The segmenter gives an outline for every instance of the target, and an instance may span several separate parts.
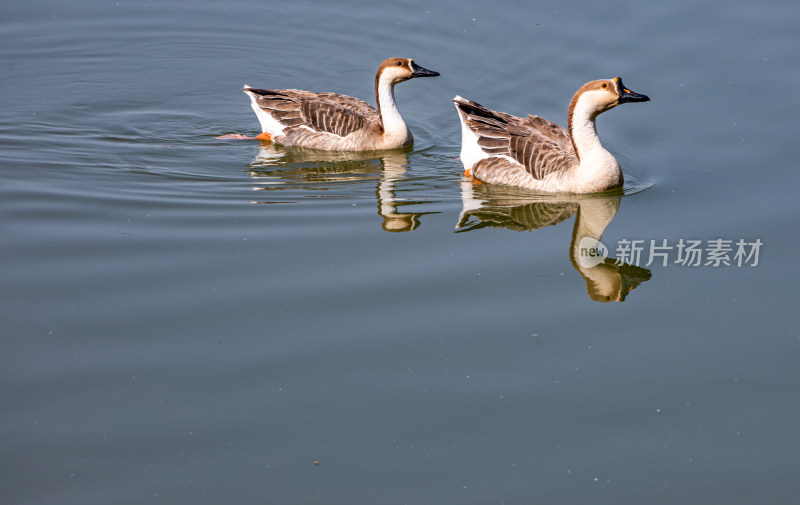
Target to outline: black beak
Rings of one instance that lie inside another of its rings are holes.
[[[617,85],[618,91],[618,103],[639,102],[643,102],[650,101],[649,97],[645,95],[633,92],[625,87],[620,77],[616,77],[615,80]]]
[[[437,72],[426,69],[418,65],[412,61],[411,66],[412,71],[411,78],[422,77],[433,77],[441,75]]]

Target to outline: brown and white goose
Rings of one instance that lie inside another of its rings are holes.
[[[514,186],[549,192],[592,193],[623,186],[623,175],[617,161],[601,144],[597,134],[595,120],[598,115],[623,103],[650,101],[647,96],[630,91],[623,84],[620,77],[587,82],[574,95],[568,108],[568,129],[538,116],[518,117],[490,110],[476,103],[457,96],[453,99],[460,118],[462,129],[461,159],[467,175],[484,182]]]
[[[280,144],[328,150],[351,151],[364,151],[393,149],[413,144],[413,136],[400,115],[395,102],[394,85],[416,77],[431,77],[441,75],[417,65],[411,58],[389,58],[381,64],[375,77],[375,91],[377,110],[362,100],[344,95],[326,92],[320,93],[290,89],[273,90],[257,89],[244,85],[244,92],[251,97],[251,105],[260,123],[263,133],[256,138],[271,139]]]

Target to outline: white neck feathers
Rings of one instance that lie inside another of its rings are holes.
[[[395,82],[393,78],[385,73],[380,73],[376,79],[376,100],[384,131],[384,135],[389,137],[404,136],[408,135],[409,131],[396,105],[394,94],[394,88]]]
[[[598,114],[604,110],[598,107],[597,102],[591,91],[575,96],[569,110],[569,130],[579,161],[578,171],[580,179],[584,180],[597,181],[598,184],[611,187],[622,183],[622,177],[619,165],[614,156],[603,147],[597,134],[595,121]]]
[[[585,155],[589,155],[591,151],[599,149],[604,150],[597,135],[595,122],[597,114],[594,104],[590,101],[586,95],[579,95],[574,101],[569,110],[570,117],[568,119],[569,131],[579,158],[583,159]]]

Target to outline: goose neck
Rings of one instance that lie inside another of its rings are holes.
[[[603,149],[596,131],[596,120],[597,114],[592,111],[578,100],[573,100],[569,110],[568,124],[570,136],[579,159],[582,159],[592,151],[598,149]]]
[[[377,74],[375,84],[375,90],[377,107],[381,120],[381,124],[386,135],[405,135],[407,131],[407,127],[400,114],[395,102],[394,89],[395,82],[389,77],[382,77],[382,74]]]

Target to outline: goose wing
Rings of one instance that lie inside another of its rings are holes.
[[[563,128],[543,118],[536,116],[521,118],[504,113],[490,110],[474,102],[463,99],[455,99],[456,103],[465,123],[478,138],[478,144],[485,153],[494,156],[506,156],[520,164],[533,178],[540,180],[551,174],[566,171],[577,164],[578,160],[568,134]]]
[[[328,133],[343,137],[374,123],[379,121],[378,112],[362,100],[333,93],[315,93],[298,90],[270,90],[250,88],[246,90],[255,95],[257,105],[286,127],[306,126],[318,132]]]
[[[571,138],[567,129],[557,124],[542,117],[533,115],[528,115],[528,117],[520,120],[519,125],[527,129],[531,134],[538,134],[543,135],[554,142],[566,151],[574,154],[574,147]]]

